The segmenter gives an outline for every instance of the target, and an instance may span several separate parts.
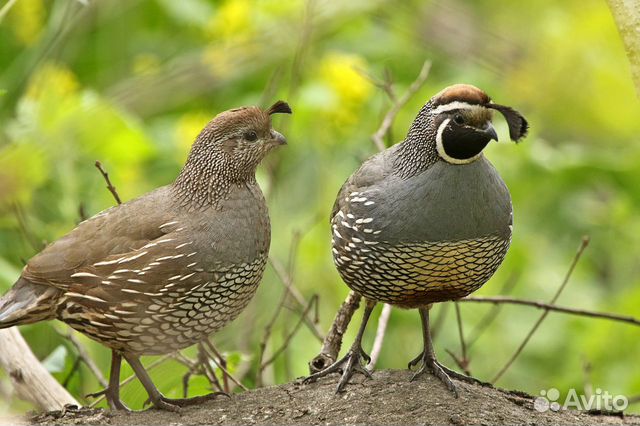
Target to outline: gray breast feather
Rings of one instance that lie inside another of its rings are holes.
[[[375,192],[383,185],[385,180],[392,171],[393,161],[393,157],[399,145],[396,145],[384,151],[377,153],[364,162],[358,170],[352,174],[349,178],[343,185],[338,193],[331,215],[332,220],[339,210],[344,210],[343,213],[351,208],[350,204],[351,200],[350,194],[355,192],[362,193],[370,191]],[[359,206],[353,206],[357,209],[358,207],[362,208],[363,204]],[[364,211],[370,210],[365,207]]]
[[[373,218],[370,227],[380,231],[377,235],[377,240],[390,242],[425,241],[439,241],[469,239],[490,235],[497,235],[509,238],[511,233],[512,209],[509,191],[494,167],[482,156],[475,162],[465,165],[451,165],[442,161],[438,161],[421,174],[405,179],[392,175],[362,191],[352,187],[351,192],[359,192],[356,196],[343,195],[348,197],[350,201],[341,200],[343,212],[352,214],[356,218]]]

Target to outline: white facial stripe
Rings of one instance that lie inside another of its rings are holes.
[[[457,159],[450,156],[445,152],[443,145],[443,134],[444,130],[452,119],[448,118],[442,122],[437,131],[436,138],[436,145],[437,151],[440,157],[448,163],[457,165],[468,164],[474,161],[479,158],[482,153],[481,152],[474,156],[466,159]]]
[[[450,103],[439,106],[430,112],[430,114],[435,115],[445,112],[460,109],[466,109],[471,110],[476,109],[480,110],[486,108],[482,106],[459,101],[455,101]]]

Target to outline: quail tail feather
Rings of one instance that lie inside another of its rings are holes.
[[[0,298],[0,329],[18,325],[28,324],[55,318],[55,311],[61,291],[52,287],[31,283],[23,278],[20,278],[16,283],[5,295]]]

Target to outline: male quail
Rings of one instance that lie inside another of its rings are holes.
[[[28,262],[17,282],[0,300],[0,328],[57,318],[113,350],[109,384],[104,393],[112,409],[127,409],[119,398],[119,374],[122,356],[127,360],[142,383],[155,407],[174,410],[179,406],[198,402],[210,396],[173,400],[164,397],[153,384],[139,360],[140,355],[163,354],[184,348],[202,340],[237,317],[253,296],[263,275],[270,245],[270,223],[266,203],[255,177],[256,167],[270,150],[287,142],[283,136],[271,128],[271,113],[292,113],[287,103],[279,101],[265,111],[253,106],[222,112],[207,124],[195,141],[184,167],[175,182],[121,205],[109,209],[83,222],[68,234],[51,244]]]
[[[425,104],[412,124],[404,141],[370,158],[348,179],[339,192],[331,215],[333,260],[340,274],[349,287],[366,299],[364,318],[354,343],[346,356],[325,369],[307,378],[308,383],[335,371],[343,371],[337,390],[343,390],[354,371],[370,376],[361,364],[362,358],[369,359],[360,346],[368,318],[377,301],[405,308],[418,308],[421,316],[424,342],[423,353],[409,363],[409,367],[421,364],[413,379],[429,369],[457,396],[456,389],[449,377],[467,378],[439,364],[435,357],[429,331],[429,309],[433,303],[461,298],[475,291],[489,279],[501,263],[509,247],[512,230],[512,207],[508,189],[494,168],[481,152],[497,135],[492,125],[492,110],[499,110],[507,119],[511,140],[518,141],[526,134],[528,125],[525,119],[513,109],[493,103],[483,91],[470,85],[458,84],[444,89]]]

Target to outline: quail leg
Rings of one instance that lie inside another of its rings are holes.
[[[408,368],[410,369],[415,366],[420,366],[410,381],[412,381],[429,370],[453,393],[456,398],[458,398],[457,388],[452,381],[451,377],[461,381],[472,383],[482,383],[471,377],[461,374],[450,369],[439,363],[436,358],[430,333],[429,322],[429,308],[419,308],[421,318],[423,335],[424,347],[422,353],[408,363]]]
[[[120,382],[119,384],[121,362],[122,356],[119,352],[112,350],[112,356],[109,382],[108,387],[102,391],[87,395],[87,397],[96,397],[104,395],[111,409],[118,410],[122,410],[128,412],[132,411],[125,405],[124,405],[120,399],[119,393],[120,387]]]
[[[165,397],[156,387],[153,383],[151,379],[137,356],[125,355],[125,358],[149,395],[149,398],[145,404],[152,403],[155,408],[178,412],[182,406],[196,405],[215,398],[220,395],[228,395],[223,392],[216,392],[206,395],[189,398],[183,398],[173,399]]]
[[[362,321],[357,335],[355,340],[347,354],[342,358],[323,370],[305,378],[303,383],[311,383],[322,377],[335,372],[341,372],[342,375],[337,387],[336,393],[343,392],[353,373],[357,372],[362,374],[371,379],[371,374],[362,364],[362,358],[369,363],[370,357],[364,351],[361,345],[364,332],[371,313],[376,303],[367,299]]]

